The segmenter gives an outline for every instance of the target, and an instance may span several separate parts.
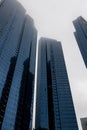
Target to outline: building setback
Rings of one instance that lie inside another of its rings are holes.
[[[75,112],[71,94],[71,92],[68,78],[65,64],[64,57],[61,45],[61,43],[54,40],[45,38],[41,38],[39,42],[38,57],[37,77],[37,81],[36,100],[36,107],[35,122],[35,126],[34,130],[78,130],[78,129]]]
[[[75,36],[76,39],[80,50],[85,64],[85,65],[87,69],[87,21],[85,20],[80,16],[81,17],[78,17],[74,22],[73,20],[74,27],[75,25],[76,32],[74,32]]]
[[[3,130],[27,130],[31,129],[32,119],[32,111],[34,82],[35,66],[36,52],[37,32],[34,26],[33,19],[29,16],[25,14],[26,12],[25,10],[20,3],[15,0],[4,0],[0,5],[0,129]]]

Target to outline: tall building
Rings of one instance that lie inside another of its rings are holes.
[[[65,64],[64,57],[61,45],[61,43],[54,40],[45,38],[41,38],[39,43],[38,54],[38,61],[37,74],[37,78],[36,97],[36,102],[35,119],[34,130],[78,130],[78,129],[75,112],[73,103],[72,98],[70,87]]]
[[[82,130],[87,130],[87,118],[81,118]]]
[[[80,16],[81,17],[79,17],[74,21],[73,21],[76,31],[74,34],[75,34],[75,37],[77,41],[78,45],[82,55],[84,62],[87,68],[87,21],[85,20]]]
[[[0,5],[0,129],[3,130],[29,130],[31,126],[32,122],[32,115],[33,95],[34,81],[35,67],[36,51],[37,33],[36,29],[35,29],[33,20],[30,16],[26,15],[26,11],[25,10],[20,3],[15,0],[3,0]]]

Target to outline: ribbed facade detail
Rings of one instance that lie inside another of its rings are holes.
[[[38,130],[78,130],[78,129],[75,112],[72,97],[69,82],[67,72],[62,49],[61,43],[54,40],[45,38],[41,38],[39,42],[38,55],[38,60],[37,79],[37,85],[36,102],[36,106],[35,129]]]
[[[37,33],[36,29],[35,29],[33,20],[30,16],[26,15],[26,11],[22,6],[20,3],[15,0],[3,0],[5,1],[1,1],[0,10],[0,129],[3,130],[27,130],[31,129],[32,119],[32,111],[33,99],[34,93],[33,95],[34,85],[35,63],[36,55],[36,51]]]

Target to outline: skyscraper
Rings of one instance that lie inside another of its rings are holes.
[[[87,130],[87,118],[81,118],[82,129],[85,130]]]
[[[45,38],[41,38],[39,43],[38,54],[38,60],[37,75],[37,79],[36,98],[36,102],[35,121],[35,130],[78,130],[78,129],[75,112],[73,103],[72,98],[70,87],[65,64],[64,57],[61,45],[61,43],[54,40]]]
[[[79,17],[74,21],[73,21],[76,31],[74,34],[75,34],[75,37],[77,41],[78,45],[82,55],[84,62],[87,68],[87,21],[85,20],[80,16],[81,17]]]
[[[25,14],[26,12],[25,10],[20,3],[15,0],[3,0],[0,6],[0,129],[3,130],[29,130],[29,127],[31,127],[32,117],[32,113],[33,95],[34,79],[35,69],[36,49],[37,36],[37,32],[34,26],[33,19],[29,16]]]

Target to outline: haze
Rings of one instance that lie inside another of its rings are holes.
[[[82,16],[87,20],[87,0],[45,0],[17,0],[20,1],[27,11],[28,14],[34,19],[35,25],[38,31],[39,35],[39,37],[42,36],[52,38],[62,42],[63,49],[66,63],[69,79],[72,93],[75,109],[78,121],[79,126],[79,130],[83,130],[81,128],[80,118],[85,117],[87,117],[87,70],[86,68],[80,52],[77,44],[73,33],[75,30],[73,25],[72,22],[74,20],[79,16],[81,15]]]

